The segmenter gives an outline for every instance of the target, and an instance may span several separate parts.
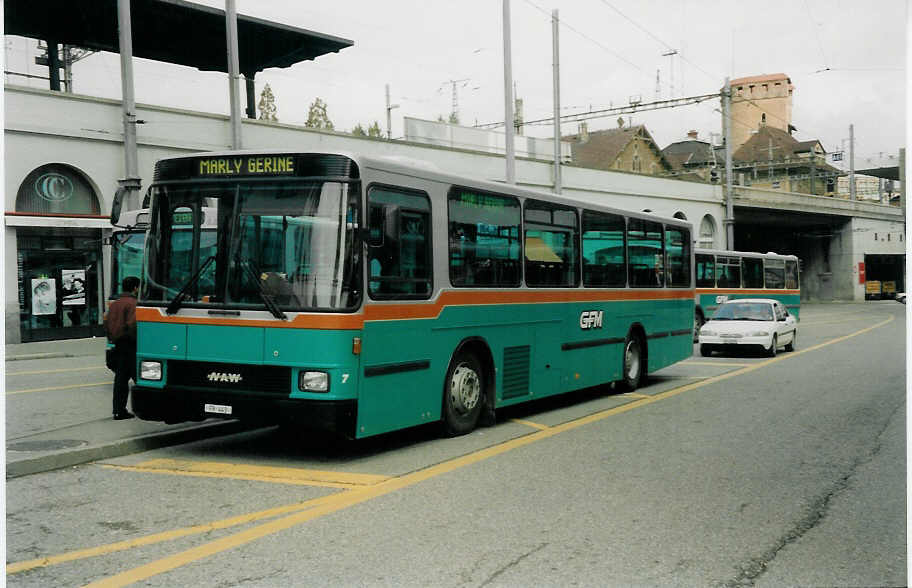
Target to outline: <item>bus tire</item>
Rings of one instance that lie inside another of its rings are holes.
[[[622,374],[621,385],[624,390],[629,391],[633,391],[637,389],[642,382],[645,369],[645,351],[640,337],[632,331],[627,336],[625,340],[622,355]]]
[[[482,364],[472,352],[460,351],[451,360],[444,383],[442,421],[444,433],[448,436],[459,436],[470,432],[476,427],[485,402],[485,376]]]

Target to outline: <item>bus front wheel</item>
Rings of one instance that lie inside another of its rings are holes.
[[[474,354],[467,352],[459,352],[452,360],[448,369],[444,385],[443,414],[443,424],[444,432],[449,436],[456,436],[465,434],[473,430],[478,422],[484,402],[485,394],[484,375],[482,364]]]
[[[623,378],[621,382],[624,389],[628,391],[636,390],[642,382],[644,371],[644,356],[643,347],[640,338],[633,333],[629,333],[624,342],[623,359]]]

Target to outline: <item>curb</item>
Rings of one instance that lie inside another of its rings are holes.
[[[223,421],[168,432],[156,433],[120,440],[105,444],[76,449],[68,452],[58,453],[7,463],[6,479],[8,480],[38,473],[42,473],[104,459],[108,459],[169,446],[186,443],[219,436],[232,434],[255,428],[239,421]]]

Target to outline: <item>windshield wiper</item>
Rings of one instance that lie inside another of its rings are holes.
[[[174,314],[180,307],[183,301],[184,296],[189,289],[195,284],[196,284],[203,272],[211,262],[215,260],[215,255],[209,256],[196,272],[181,289],[178,293],[169,303],[166,309],[166,314]]]
[[[289,320],[286,314],[280,309],[271,295],[267,294],[258,276],[248,262],[240,261],[240,264],[246,271],[251,280],[257,285],[258,292],[266,307],[276,318],[283,320]]]

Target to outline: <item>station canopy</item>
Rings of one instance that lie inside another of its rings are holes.
[[[856,174],[871,176],[886,179],[895,180],[897,181],[901,179],[899,175],[899,166],[892,166],[888,167],[881,167],[858,170],[854,170]]]
[[[223,10],[179,0],[131,0],[133,56],[142,58],[193,67],[206,71],[227,72],[226,18]],[[7,0],[4,9],[4,34],[40,39],[100,51],[119,52],[117,0]],[[251,77],[258,72],[273,67],[283,68],[352,46],[353,41],[238,14],[237,19],[240,72]]]

